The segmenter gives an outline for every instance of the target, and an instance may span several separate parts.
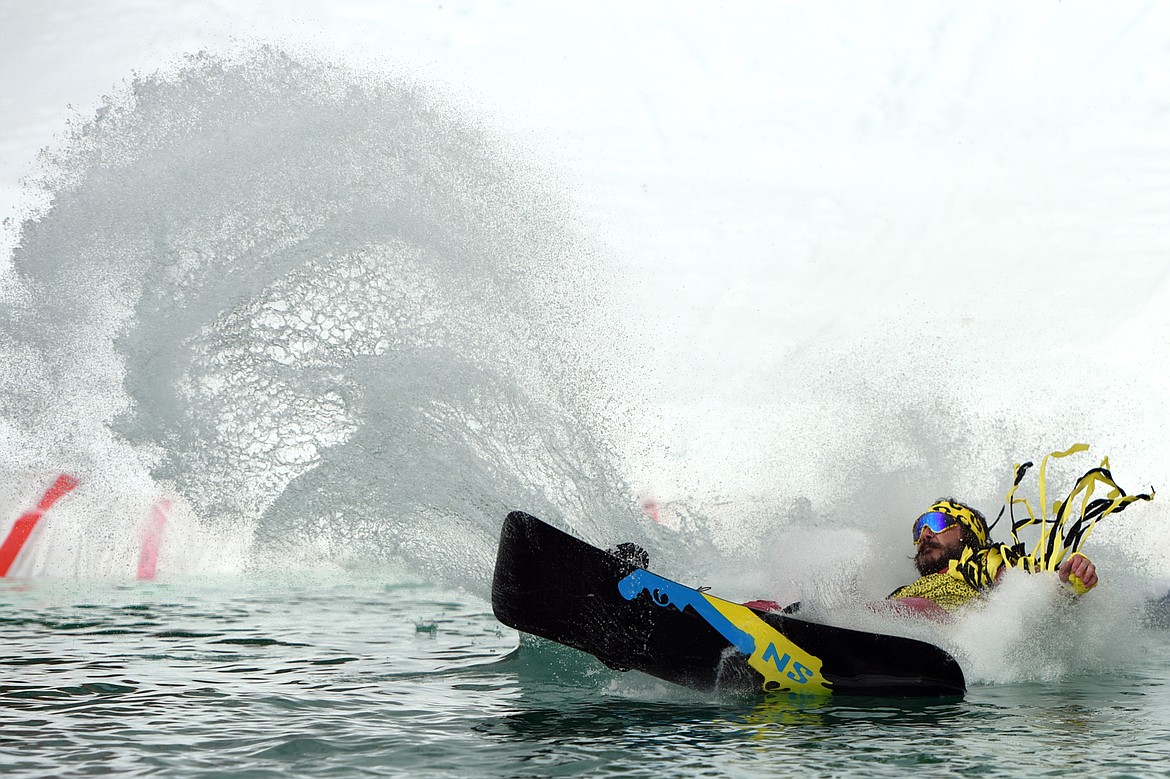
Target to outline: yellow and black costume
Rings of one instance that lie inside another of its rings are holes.
[[[1038,480],[1040,513],[1038,517],[1027,500],[1016,497],[1016,492],[1033,462],[1016,466],[1015,480],[994,527],[1007,511],[1011,520],[1012,544],[996,544],[989,541],[989,529],[981,517],[966,506],[950,500],[941,500],[928,509],[952,516],[977,539],[978,546],[965,546],[959,559],[950,561],[945,569],[926,575],[890,594],[889,598],[922,597],[950,612],[979,597],[1006,568],[1019,568],[1030,572],[1055,571],[1065,558],[1080,551],[1091,530],[1100,519],[1122,510],[1136,500],[1152,500],[1155,493],[1129,495],[1113,480],[1106,457],[1100,466],[1084,473],[1064,500],[1053,502],[1051,518],[1047,512],[1046,472],[1049,458],[1061,458],[1089,449],[1086,444],[1078,444],[1063,452],[1054,452],[1042,458]],[[1040,537],[1029,553],[1018,536],[1023,528],[1040,525]],[[1092,498],[1098,486],[1108,489],[1104,497]],[[1025,508],[1026,516],[1016,519],[1016,506]]]

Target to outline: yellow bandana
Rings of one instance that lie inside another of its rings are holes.
[[[981,546],[986,545],[988,537],[988,529],[984,521],[977,516],[966,506],[950,500],[941,500],[929,507],[928,512],[936,511],[955,518],[960,524],[972,531]]]

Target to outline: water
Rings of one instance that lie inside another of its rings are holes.
[[[656,776],[664,773],[729,776],[785,774],[904,776],[907,770],[996,776],[1041,775],[1075,766],[1112,775],[1149,775],[1163,770],[1170,705],[1169,636],[1158,628],[1141,632],[1143,660],[1119,670],[1102,654],[1099,672],[1042,683],[974,684],[963,700],[829,699],[802,703],[720,700],[665,687],[649,677],[611,672],[588,657],[546,645],[520,645],[515,633],[499,626],[482,600],[413,581],[382,576],[351,576],[315,580],[215,580],[139,586],[45,581],[4,585],[0,755],[7,776],[83,776],[99,770],[119,775],[218,776]]]
[[[1006,217],[976,207],[1017,189],[977,187],[984,163],[1000,174],[1042,147],[1039,166],[1101,144],[1090,124],[1053,146],[1053,112],[1014,129],[1014,144],[960,159],[961,187],[943,199],[932,175],[891,207],[851,173],[793,164],[783,191],[713,201],[672,243],[709,238],[779,200],[768,235],[786,248],[773,259],[738,232],[719,256],[729,268],[687,287],[688,270],[662,272],[673,306],[644,306],[636,273],[610,256],[554,174],[527,155],[523,141],[421,79],[272,47],[197,54],[132,79],[48,150],[26,192],[32,207],[0,283],[0,506],[10,518],[33,505],[58,472],[76,474],[80,485],[48,512],[0,592],[0,757],[7,774],[330,775],[903,774],[909,770],[1011,775],[1067,770],[1148,775],[1166,759],[1166,632],[1143,623],[1145,598],[1162,594],[1170,567],[1170,528],[1160,501],[1135,507],[1095,529],[1090,548],[1106,583],[1080,604],[1069,604],[1049,577],[1010,576],[986,606],[948,627],[889,620],[863,607],[910,577],[905,519],[943,493],[965,496],[994,516],[1017,463],[1087,438],[1093,455],[1053,466],[1050,484],[1063,484],[1110,453],[1118,481],[1134,492],[1165,482],[1164,277],[1156,219],[1118,222],[1117,202],[1157,216],[1162,190],[1142,154],[1114,156],[1089,171],[1094,195],[1036,205],[1024,197]],[[516,635],[491,618],[488,587],[500,521],[513,507],[537,513],[600,545],[634,539],[651,551],[656,571],[729,597],[804,601],[809,618],[932,640],[960,659],[971,688],[963,701],[829,700],[803,704],[697,696]],[[899,147],[900,127],[916,149],[968,137],[949,120],[923,123],[875,114],[844,68],[823,77],[858,101],[831,100],[781,133],[792,148],[849,149],[864,170],[888,173],[914,155]],[[935,95],[936,81],[903,83],[896,69],[869,69],[885,97]],[[976,51],[989,27],[959,21],[939,35]],[[1158,153],[1165,117],[1151,110],[1135,147]],[[1098,282],[1103,236],[1124,237],[1107,284]],[[156,581],[137,581],[144,546],[158,545]],[[840,114],[866,120],[822,133],[818,121]],[[971,246],[993,246],[992,264],[969,264]],[[701,288],[722,300],[688,318]],[[1114,53],[1109,67],[1124,69],[1143,58]],[[1091,285],[1101,298],[1061,303]],[[886,228],[903,209],[918,216]]]
[[[574,240],[553,192],[495,148],[486,132],[417,85],[262,49],[231,57],[192,56],[173,72],[141,78],[75,131],[71,143],[45,163],[41,184],[54,194],[47,214],[27,221],[8,281],[5,358],[18,369],[4,379],[8,402],[6,468],[15,473],[61,468],[86,473],[73,508],[90,498],[103,509],[129,496],[126,512],[160,497],[175,500],[176,523],[237,551],[218,561],[225,567],[281,565],[296,555],[387,557],[408,546],[416,563],[434,549],[456,583],[490,568],[482,554],[502,515],[518,505],[570,512],[584,523],[600,509],[612,517],[635,515],[602,429],[607,416],[595,356],[605,314],[604,269],[586,244]],[[67,557],[44,561],[51,569],[90,573],[122,565],[137,542],[137,516],[103,517],[103,533],[120,536],[121,549],[89,548],[91,515],[58,522],[43,547]]]

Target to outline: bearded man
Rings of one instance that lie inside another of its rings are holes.
[[[911,530],[917,551],[913,559],[921,578],[894,591],[887,598],[900,607],[934,616],[944,616],[977,599],[999,580],[1006,568],[1015,565],[1020,554],[1005,545],[991,543],[987,522],[980,512],[950,497],[939,500],[915,521]],[[1098,579],[1094,564],[1082,554],[1076,553],[1061,563],[1057,570],[1061,582],[1069,584],[1079,595],[1096,586]]]

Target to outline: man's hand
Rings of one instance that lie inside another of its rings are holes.
[[[1097,585],[1098,581],[1095,565],[1084,555],[1078,552],[1061,563],[1057,570],[1061,582],[1069,584],[1076,595],[1082,595]]]

